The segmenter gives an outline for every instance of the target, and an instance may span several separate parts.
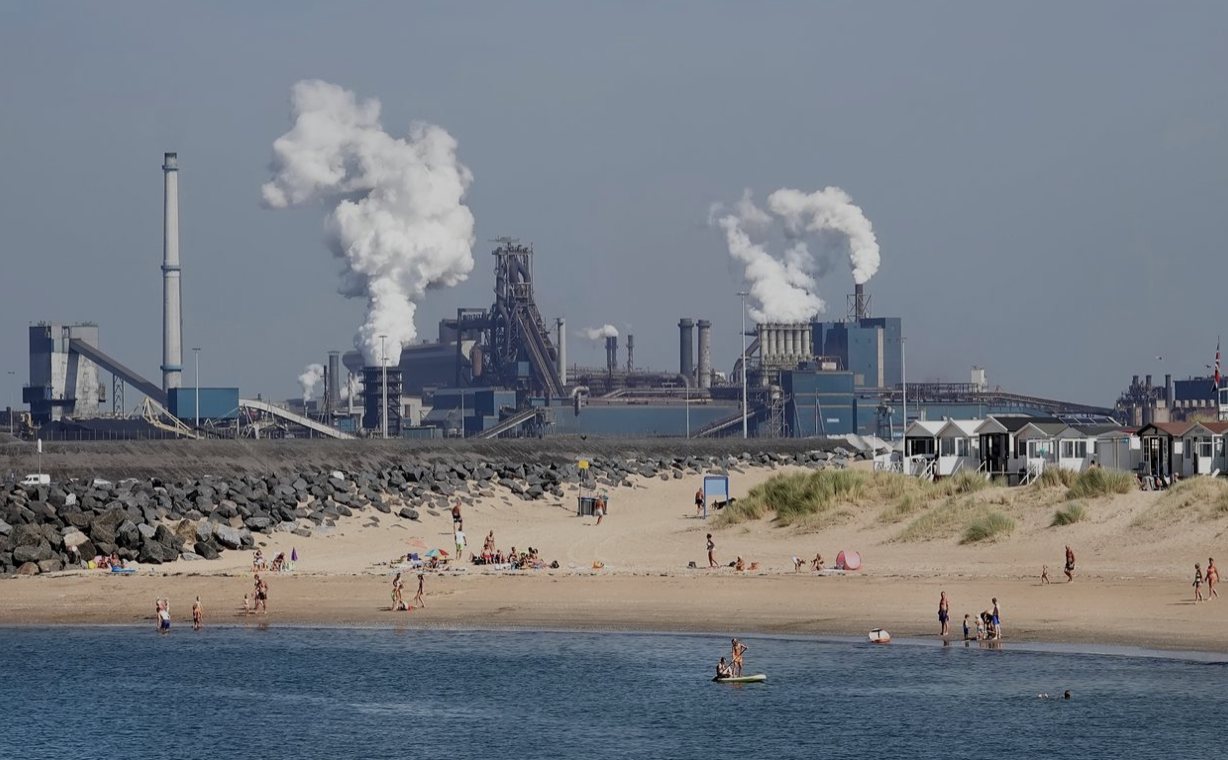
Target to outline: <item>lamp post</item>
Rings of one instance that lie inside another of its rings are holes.
[[[748,294],[746,291],[740,291],[736,294],[742,298],[741,361],[742,387],[742,421],[743,439],[748,438],[747,377],[746,334],[746,298]]]
[[[382,395],[381,412],[381,424],[382,436],[385,441],[388,437],[387,398],[387,367],[385,345],[386,335],[380,334],[381,346]]]
[[[199,357],[201,349],[198,347],[193,347],[195,367],[195,399],[194,403],[195,421],[195,427],[199,428],[200,422],[200,412],[199,408],[200,400],[200,386],[199,363]]]
[[[9,381],[8,404],[10,435],[14,435],[15,428],[14,421],[13,394],[12,383],[16,381],[14,379]],[[7,371],[6,374],[11,378],[15,378],[15,371]]]
[[[903,411],[902,430],[902,462],[905,463],[909,462],[907,455],[907,386],[906,363],[906,339],[901,336],[902,402]],[[911,475],[911,467],[904,473]]]

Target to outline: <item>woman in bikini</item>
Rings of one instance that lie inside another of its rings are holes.
[[[1064,572],[1068,579],[1068,582],[1073,582],[1073,574],[1075,567],[1075,556],[1073,551],[1067,544],[1066,549],[1066,554]]]
[[[424,574],[418,574],[418,587],[416,596],[414,601],[419,607],[423,608],[425,607],[424,600]]]
[[[193,628],[198,631],[203,627],[203,606],[199,596],[197,596],[192,606]]]
[[[1218,597],[1218,593],[1215,588],[1218,582],[1218,571],[1213,558],[1209,558],[1205,576],[1208,590],[1207,601],[1211,601]]]

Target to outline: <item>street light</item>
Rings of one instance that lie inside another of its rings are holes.
[[[385,344],[386,335],[380,334],[381,346],[382,398],[381,411],[381,422],[382,436],[385,441],[388,437],[387,378],[387,368]]]
[[[901,336],[902,394],[903,417],[902,424],[902,463],[908,463],[907,450],[907,385],[906,362],[906,339]],[[908,475],[912,475],[910,465],[904,473]]]
[[[15,380],[9,380],[8,403],[8,409],[10,426],[9,435],[14,435],[15,428],[14,423],[13,392],[12,384]],[[15,371],[7,371],[6,374],[11,377],[15,377]]]
[[[195,417],[195,427],[199,428],[200,424],[200,411],[199,407],[200,403],[200,386],[199,363],[199,357],[201,349],[198,347],[193,347],[195,367],[195,401],[194,405]]]
[[[746,335],[746,298],[749,294],[745,291],[739,291],[736,295],[740,296],[742,300],[742,328],[741,332],[742,346],[742,360],[741,364],[742,382],[742,419],[743,439],[748,438],[747,378]]]

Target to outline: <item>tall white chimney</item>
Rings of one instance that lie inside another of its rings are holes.
[[[568,381],[567,373],[566,344],[565,318],[560,317],[556,319],[557,331],[557,372],[562,386],[566,386]]]
[[[164,259],[162,267],[164,282],[164,324],[162,372],[164,390],[181,387],[182,381],[181,296],[181,278],[179,248],[178,197],[178,174],[177,153],[165,153],[164,158]]]

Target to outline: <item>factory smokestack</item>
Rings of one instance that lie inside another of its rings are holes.
[[[869,297],[865,294],[864,283],[855,283],[854,298],[854,319],[859,322],[869,316]]]
[[[680,367],[679,371],[688,386],[693,386],[694,364],[694,356],[693,321],[689,318],[683,318],[678,322],[680,343]]]
[[[607,357],[607,369],[611,374],[617,370],[618,360],[617,356],[618,346],[618,339],[616,335],[606,337],[605,341],[605,345]]]
[[[709,320],[701,319],[697,321],[698,335],[698,355],[697,384],[699,388],[704,389],[711,387],[712,365],[711,359],[710,330],[711,324]]]
[[[163,371],[163,391],[181,387],[182,371],[181,274],[179,250],[178,179],[177,153],[165,153],[163,166],[164,176],[164,259],[162,267],[164,286],[164,305],[163,316],[164,324],[162,373]]]
[[[327,378],[327,389],[330,411],[337,412],[341,407],[341,389],[340,352],[336,351],[330,351]]]
[[[557,373],[560,379],[560,384],[564,387],[567,383],[566,337],[565,329],[566,325],[565,318],[560,317],[556,319],[558,352],[557,355]]]
[[[627,361],[626,370],[629,375],[634,371],[634,336],[629,334],[627,337]]]

